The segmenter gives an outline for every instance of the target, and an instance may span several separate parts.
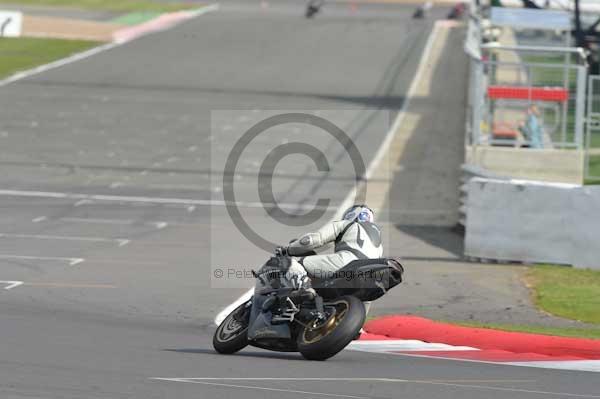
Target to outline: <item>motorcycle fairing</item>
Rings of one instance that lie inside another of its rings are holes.
[[[248,331],[248,340],[275,339],[291,339],[291,333],[289,325],[288,323],[271,325],[272,313],[269,311],[263,311],[262,309],[266,296],[262,295],[255,295],[253,298],[252,309],[250,317],[250,323]]]

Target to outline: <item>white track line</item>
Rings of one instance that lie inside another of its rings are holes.
[[[444,360],[460,362],[476,363],[505,366],[503,365],[530,367],[538,368],[559,369],[576,371],[595,372],[600,372],[600,360],[595,360],[579,361],[575,360],[559,361],[543,361],[521,362],[510,362],[483,360],[469,359],[453,357],[449,354],[448,356],[433,356],[425,354],[416,354],[410,353],[411,351],[400,352],[380,351],[364,349],[355,349],[349,346],[349,350],[353,350],[387,355],[392,356],[415,357],[420,358]]]
[[[346,379],[342,378],[270,378],[266,377],[262,378],[230,378],[224,377],[222,378],[150,378],[153,380],[160,380],[165,381],[191,383],[241,388],[267,390],[272,390],[284,392],[288,392],[314,394],[318,394],[330,396],[364,398],[364,397],[342,395],[336,394],[326,394],[313,392],[291,391],[272,388],[238,385],[210,382],[208,381],[314,381],[370,381],[377,382],[417,384],[464,388],[479,390],[486,390],[519,393],[526,393],[552,396],[585,398],[599,399],[600,395],[588,394],[579,394],[525,389],[493,386],[487,385],[479,385],[464,383],[452,382],[452,380],[413,380],[390,378],[370,378],[365,379],[357,378]],[[478,381],[474,380],[471,382],[481,383],[486,380]],[[505,382],[509,380],[499,380],[496,382]],[[487,380],[491,383],[497,381]]]
[[[370,399],[369,397],[329,393],[309,391],[294,390],[288,389],[277,388],[261,387],[249,385],[242,385],[221,383],[204,381],[180,379],[153,378],[153,380],[160,380],[174,382],[179,382],[199,384],[234,388],[249,389],[265,391],[276,392],[294,393],[308,395],[316,395],[321,396],[342,398],[357,399]]]
[[[24,282],[20,281],[6,281],[0,280],[0,284],[5,284],[4,290],[9,290],[16,287],[24,284]]]
[[[520,366],[541,368],[545,368],[565,370],[572,370],[592,372],[600,372],[600,360],[567,360],[563,361],[541,361],[521,362],[517,362],[501,363],[504,364],[508,364],[516,366]]]
[[[430,58],[431,51],[439,30],[439,25],[436,23],[430,33],[419,62],[415,76],[412,81],[402,106],[392,126],[387,133],[376,154],[369,164],[365,173],[364,180],[368,182],[384,156],[398,129],[404,118],[412,97],[425,70],[427,60]],[[255,288],[251,288],[239,298],[216,315],[214,322],[217,326],[237,307],[251,298]],[[336,212],[331,220],[337,220],[341,219],[343,212],[353,204],[358,188],[357,186],[353,187],[339,206],[334,208]],[[314,208],[310,206],[308,210]],[[374,209],[375,213],[379,210]]]
[[[58,220],[67,222],[80,223],[112,224],[123,225],[133,225],[137,224],[154,226],[157,230],[163,229],[169,225],[169,222],[162,221],[138,222],[134,220],[110,219],[88,218],[76,218],[74,217],[70,218],[59,218]],[[123,239],[118,241],[124,241]]]
[[[440,343],[432,343],[416,340],[357,340],[352,342],[345,348],[351,350],[373,352],[413,351],[476,351],[480,349],[466,346],[456,346]]]
[[[387,132],[386,136],[380,145],[376,154],[369,164],[364,177],[364,180],[367,184],[388,150],[390,145],[396,134],[406,115],[406,112],[410,104],[427,65],[433,45],[439,32],[440,25],[436,22],[429,35],[416,71],[415,76],[412,81],[401,108],[398,113],[391,128]],[[357,187],[354,187],[349,193],[338,209],[334,219],[340,219],[346,209],[353,205],[353,201],[357,193]],[[377,212],[378,208],[373,210]]]
[[[79,223],[104,224],[130,225],[135,224],[135,220],[125,219],[113,219],[91,218],[64,217],[66,218],[59,218],[58,220],[66,222]]]
[[[99,237],[92,237],[70,236],[46,235],[24,234],[0,233],[0,238],[23,238],[28,239],[51,240],[81,241],[96,242],[109,242],[116,243],[120,246],[126,245],[131,241],[126,239],[119,239]]]
[[[0,88],[14,82],[51,70],[72,63],[85,59],[97,54],[111,49],[121,45],[121,43],[108,43],[73,55],[50,63],[46,64],[24,71],[16,73],[0,81]]]
[[[493,382],[500,383],[527,383],[536,382],[536,380],[528,379],[449,379],[440,379],[414,380],[393,378],[371,377],[192,377],[162,378],[156,377],[150,379],[154,380],[181,381],[199,380],[206,381],[302,381],[345,382],[413,382],[417,383],[422,382],[462,383],[474,382],[479,383],[488,383]]]
[[[81,263],[86,260],[83,258],[56,257],[37,256],[19,255],[8,255],[0,254],[0,259],[11,259],[34,260],[44,260],[59,261],[63,261],[68,262],[69,266],[74,266]]]
[[[200,200],[180,198],[153,197],[90,194],[61,192],[53,192],[22,190],[0,190],[0,196],[27,197],[78,200],[90,200],[111,202],[132,203],[144,203],[160,205],[170,205],[203,206],[226,206],[234,203],[237,207],[256,208],[272,207],[277,206],[283,209],[302,210],[311,210],[315,209],[324,210],[334,210],[338,207],[323,207],[308,205],[303,205],[282,203],[276,204],[257,202],[247,202],[239,201],[235,203],[221,200]]]
[[[57,68],[88,58],[97,54],[117,47],[143,36],[139,36],[127,41],[115,42],[108,43],[70,56],[56,61],[14,74],[4,79],[0,80],[0,87],[5,86],[17,81]],[[218,10],[218,4],[212,4],[199,8],[196,12],[193,18],[197,17],[205,13]],[[170,26],[165,30],[167,30],[178,25],[178,24]],[[154,33],[155,31],[146,33]]]

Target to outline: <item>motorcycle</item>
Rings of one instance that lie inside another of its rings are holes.
[[[321,9],[324,3],[324,0],[310,0],[308,4],[307,5],[305,12],[305,17],[309,19],[315,16]]]
[[[263,288],[232,310],[220,323],[213,336],[213,346],[216,351],[223,354],[233,354],[249,345],[268,350],[284,352],[300,352],[303,357],[309,360],[325,360],[337,354],[359,335],[366,318],[366,312],[363,302],[376,300],[401,283],[404,270],[399,261],[394,258],[362,259],[353,261],[327,278],[312,278],[312,289],[296,288],[285,276],[285,272],[290,263],[290,257],[279,254],[269,259],[254,276],[261,280]]]

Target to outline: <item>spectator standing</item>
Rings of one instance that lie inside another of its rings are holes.
[[[539,149],[543,148],[543,129],[542,124],[540,120],[540,113],[537,105],[533,104],[527,109],[527,117],[525,121],[520,125],[520,130],[523,135],[528,142],[530,148]]]

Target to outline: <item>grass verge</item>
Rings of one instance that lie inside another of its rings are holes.
[[[198,8],[200,6],[198,3],[180,2],[171,2],[169,3],[150,0],[17,0],[0,0],[0,4],[13,4],[37,6],[48,6],[69,7],[73,8],[103,10],[118,12],[132,12],[136,11],[151,12],[165,12],[176,11],[186,9]]]
[[[507,331],[539,334],[557,336],[572,337],[596,339],[600,339],[600,328],[591,328],[587,329],[579,328],[561,328],[538,326],[504,324],[488,323],[468,322],[451,322],[454,324],[470,327],[484,328]]]
[[[98,45],[100,43],[96,42],[73,40],[51,39],[26,38],[0,38],[0,58],[2,61],[0,64],[0,78],[4,78],[17,72],[25,70],[60,59]]]
[[[589,328],[569,327],[552,327],[529,325],[471,322],[449,322],[457,325],[517,332],[521,332],[548,335],[596,339],[600,339],[600,271],[577,269],[563,266],[545,265],[539,265],[530,268],[526,275],[526,280],[532,290],[533,299],[537,307],[548,313],[561,317],[597,325]]]
[[[115,18],[110,21],[112,23],[131,26],[143,23],[155,18],[159,17],[163,13],[154,11],[142,11],[138,12],[132,12],[121,15]]]
[[[541,265],[532,268],[527,272],[526,279],[531,287],[535,304],[542,310],[557,316],[574,320],[600,325],[600,271],[579,269],[561,266]]]
[[[591,179],[586,179],[586,184],[600,184],[600,155],[595,155],[590,157],[589,162],[589,170],[588,172],[589,176],[593,176],[595,178]]]

